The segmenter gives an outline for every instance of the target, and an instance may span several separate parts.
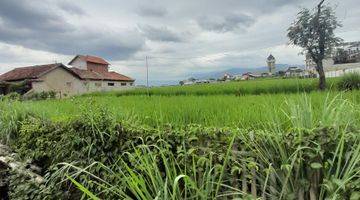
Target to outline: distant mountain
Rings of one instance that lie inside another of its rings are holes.
[[[243,67],[235,68],[231,68],[226,70],[218,71],[203,73],[198,73],[190,75],[189,76],[189,77],[193,77],[197,79],[219,78],[220,78],[226,73],[228,73],[234,75],[242,74],[248,72],[259,73],[268,71],[268,67],[266,66],[261,66],[263,67],[249,68],[241,68]],[[286,70],[289,67],[294,65],[284,64],[276,64],[276,71],[282,70]],[[303,68],[305,66],[297,65],[296,66]]]
[[[149,86],[161,86],[178,85],[179,83],[179,81],[177,80],[149,80]],[[146,86],[146,80],[137,80],[136,83],[137,86]]]

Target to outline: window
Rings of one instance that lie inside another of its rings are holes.
[[[115,86],[115,83],[110,82],[109,81],[108,86]]]
[[[72,85],[72,82],[66,82],[66,86],[69,87],[73,86]]]
[[[130,83],[130,86],[133,86],[133,83]]]
[[[101,87],[103,85],[101,83],[97,82],[95,84],[96,87]]]
[[[126,83],[121,83],[121,86],[126,86]]]

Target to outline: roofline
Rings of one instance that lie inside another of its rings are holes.
[[[115,81],[130,82],[135,82],[135,79],[132,78],[124,75],[122,74],[119,75],[121,75],[129,79],[130,80],[124,80],[112,79],[104,78],[106,79],[100,78],[81,78],[81,76],[78,77],[82,80],[91,80],[106,81]],[[102,74],[98,72],[94,71],[92,71],[92,72],[97,74],[101,76]],[[120,74],[116,72],[112,71],[108,72],[111,73],[113,72],[118,74]],[[71,68],[70,70],[72,71]],[[74,68],[76,68],[75,66]],[[82,70],[81,68],[80,70]],[[75,71],[74,73],[76,73]]]
[[[134,79],[130,80],[121,80],[107,79],[102,79],[88,78],[82,78],[84,79],[80,78],[81,80],[85,80],[100,81],[111,81],[126,82],[135,82],[135,80]]]
[[[72,65],[71,64],[74,60],[80,56],[79,54],[75,56],[68,64],[68,65]]]
[[[55,65],[51,68],[43,72],[36,76],[24,78],[19,78],[11,79],[3,81],[4,82],[13,82],[17,81],[32,80],[37,79],[45,75],[50,72],[59,67],[61,67],[69,72],[75,76],[79,78],[80,78],[77,74],[72,71],[67,67],[64,64],[60,63],[55,63]],[[9,72],[16,70],[17,69],[26,68],[28,67],[18,67],[20,68],[15,68]],[[35,65],[33,66],[27,66],[29,67],[44,66],[42,65]],[[48,64],[46,65],[50,65],[52,64]]]
[[[73,61],[77,58],[81,56],[88,57],[86,56],[91,56],[89,55],[81,55],[79,54],[75,56],[68,64],[68,65],[72,65],[70,64],[74,62]],[[85,60],[87,62],[98,64],[102,64],[101,63],[93,62]],[[110,65],[109,61],[108,63],[104,58],[100,58],[103,59],[107,64],[105,65]],[[92,57],[96,57],[98,56],[94,56]]]
[[[76,77],[80,79],[81,79],[81,77],[70,69],[63,64],[61,63],[59,63],[52,68],[42,73],[35,78],[39,78],[58,68],[59,67],[60,67],[64,69]]]

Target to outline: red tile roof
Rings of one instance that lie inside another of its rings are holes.
[[[132,82],[135,80],[131,78],[124,75],[120,74],[116,72],[98,72],[87,70],[80,69],[76,68],[72,67],[74,68],[69,68],[78,75],[81,79],[98,80],[118,81],[127,81]]]
[[[100,57],[88,55],[84,56],[85,55],[78,55],[74,57],[69,63],[70,66],[72,62],[77,58],[79,58],[87,62],[95,63],[100,64],[109,65],[109,63],[107,61]]]
[[[29,79],[35,80],[40,78],[44,74],[58,67],[62,67],[71,73],[75,76],[81,79],[97,80],[120,81],[128,81],[133,83],[134,79],[118,73],[114,72],[97,72],[88,70],[84,70],[76,68],[69,68],[60,63],[55,64],[39,65],[26,67],[16,68],[4,74],[0,75],[0,82],[5,81],[19,81]]]
[[[4,74],[0,75],[0,81],[15,81],[29,79],[37,79],[42,75],[56,68],[61,66],[67,68],[60,63],[58,63],[56,64],[39,65],[26,67],[16,68]]]

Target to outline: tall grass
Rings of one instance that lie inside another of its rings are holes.
[[[291,199],[355,199],[359,197],[360,171],[360,150],[359,121],[354,118],[360,112],[359,107],[339,95],[335,96],[326,96],[319,109],[315,110],[312,100],[306,96],[286,101],[287,110],[283,110],[287,126],[269,122],[264,130],[256,130],[232,129],[230,134],[220,133],[218,140],[210,140],[212,132],[207,132],[205,136],[198,133],[191,133],[198,143],[183,141],[183,145],[173,146],[173,142],[177,141],[176,137],[170,137],[175,141],[159,140],[156,145],[146,144],[134,145],[125,152],[118,161],[109,166],[105,166],[97,163],[90,167],[98,166],[102,169],[110,172],[115,181],[89,174],[104,191],[92,194],[102,198],[105,191],[110,192],[116,197],[122,199],[213,199],[236,198]],[[80,169],[68,174],[74,182],[84,171]],[[66,163],[65,168],[77,168]],[[165,130],[163,137],[168,137]],[[148,141],[144,137],[141,141]],[[276,113],[273,118],[280,114]],[[86,180],[83,184],[87,185]]]
[[[177,96],[165,95],[139,95],[119,96],[112,94],[105,96],[85,96],[62,100],[0,102],[0,137],[18,153],[18,157],[29,160],[44,167],[41,173],[46,177],[46,184],[36,188],[37,194],[47,194],[36,199],[83,199],[87,198],[98,199],[291,199],[358,199],[360,195],[360,91],[340,93],[334,91],[288,94],[273,92],[281,90],[273,90],[272,94],[252,95],[181,95]],[[32,188],[25,191],[26,198],[34,199]],[[16,182],[18,191],[25,187],[26,182]],[[211,94],[212,88],[206,94]]]
[[[350,73],[346,74],[342,77],[340,79],[337,84],[339,89],[344,90],[359,90],[360,88],[360,73],[357,73],[353,72],[355,73]]]
[[[0,103],[0,142],[4,144],[8,144],[18,136],[21,124],[24,120],[30,116],[35,116],[34,112],[32,112],[28,110],[22,105],[20,105],[20,102],[16,101],[11,101],[5,100],[1,102]]]

